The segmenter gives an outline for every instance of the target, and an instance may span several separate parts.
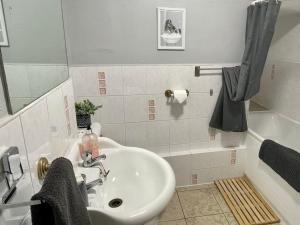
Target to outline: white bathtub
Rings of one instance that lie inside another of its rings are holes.
[[[245,173],[279,213],[284,220],[282,224],[296,225],[300,225],[300,193],[297,192],[269,167],[259,159],[258,155],[261,143],[266,139],[270,139],[296,150],[300,152],[300,123],[278,114],[270,112],[253,112],[249,114],[248,120],[249,130],[246,140],[247,150],[247,159],[245,165]]]

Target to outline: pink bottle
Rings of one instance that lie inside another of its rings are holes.
[[[89,152],[91,153],[93,158],[97,158],[99,155],[100,148],[99,145],[98,136],[92,132],[92,131],[89,125],[86,133],[82,138],[82,144],[83,145],[79,146],[80,151],[80,155],[83,156],[84,153],[88,151]]]

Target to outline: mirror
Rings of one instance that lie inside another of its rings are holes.
[[[3,13],[3,17],[0,16],[0,24],[6,25],[0,28],[2,38],[7,39],[7,42],[0,42],[3,61],[11,109],[8,109],[9,113],[15,113],[50,90],[57,86],[68,78],[68,72],[65,37],[63,23],[62,4],[61,0],[28,0],[24,1],[16,0],[2,0]]]

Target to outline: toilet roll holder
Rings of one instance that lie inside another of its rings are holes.
[[[165,91],[165,96],[168,98],[174,97],[174,92],[171,90],[169,89]],[[186,89],[187,96],[189,96],[189,92],[190,94],[189,90]]]

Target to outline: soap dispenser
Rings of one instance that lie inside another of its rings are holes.
[[[98,136],[92,132],[92,130],[90,124],[87,128],[86,134],[83,135],[82,139],[81,154],[82,157],[85,152],[90,152],[92,155],[93,160],[99,156],[99,145]]]

